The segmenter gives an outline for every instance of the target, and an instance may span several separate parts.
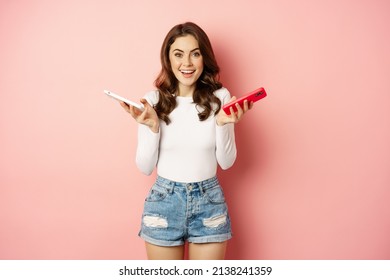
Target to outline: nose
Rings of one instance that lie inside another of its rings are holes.
[[[192,65],[191,56],[189,55],[187,56],[185,56],[183,62],[184,65],[186,66],[190,66]]]

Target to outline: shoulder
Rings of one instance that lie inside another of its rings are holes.
[[[214,90],[214,95],[220,99],[223,105],[224,104],[225,104],[230,100],[231,96],[230,92],[224,87],[223,87],[219,89],[215,91]]]
[[[158,102],[159,98],[159,94],[158,90],[152,90],[148,92],[144,95],[143,99],[144,98],[145,98],[151,106],[156,105]]]

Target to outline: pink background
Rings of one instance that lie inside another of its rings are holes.
[[[197,23],[209,34],[222,70],[221,80],[233,95],[239,96],[263,85],[269,93],[236,127],[238,158],[234,168],[218,174],[224,186],[232,217],[234,236],[228,247],[227,259],[390,259],[390,77],[389,2],[384,0],[338,1],[285,0],[269,1],[103,1],[1,0],[0,8],[0,259],[146,259],[143,241],[137,236],[144,198],[154,178],[142,175],[135,167],[136,125],[120,106],[103,94],[102,89],[109,89],[136,101],[153,86],[153,81],[160,69],[159,52],[163,38],[173,25],[189,20]]]

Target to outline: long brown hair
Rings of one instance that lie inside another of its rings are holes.
[[[155,81],[155,85],[159,92],[159,100],[155,107],[158,117],[169,125],[170,122],[169,115],[176,107],[176,94],[178,82],[171,68],[171,64],[169,58],[169,52],[171,46],[177,38],[188,35],[192,35],[198,42],[200,52],[203,58],[204,68],[202,73],[196,83],[196,88],[193,96],[193,100],[202,110],[198,114],[200,121],[206,120],[213,111],[212,103],[216,104],[216,110],[214,114],[218,113],[221,107],[221,101],[214,95],[214,91],[221,88],[222,84],[219,80],[219,67],[216,61],[214,53],[209,39],[206,33],[197,25],[191,22],[175,25],[168,33],[162,44],[160,56],[162,69]]]

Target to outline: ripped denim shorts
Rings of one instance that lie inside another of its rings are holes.
[[[217,177],[194,183],[178,183],[158,176],[156,181],[149,192],[145,200],[144,209],[139,236],[149,243],[160,246],[177,246],[182,245],[187,241],[193,243],[199,243],[222,242],[232,238],[230,219],[222,188],[220,186]]]

